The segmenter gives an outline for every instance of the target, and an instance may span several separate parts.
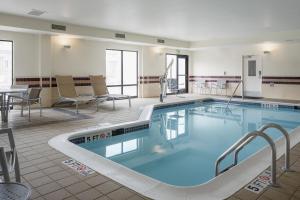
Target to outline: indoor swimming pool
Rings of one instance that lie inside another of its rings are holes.
[[[191,100],[169,103],[150,105],[143,108],[138,120],[112,125],[91,127],[86,129],[60,135],[50,139],[49,144],[56,149],[107,177],[145,196],[155,199],[170,199],[174,200],[191,199],[205,199],[210,200],[225,199],[253,180],[256,176],[264,171],[271,163],[271,152],[265,141],[259,137],[255,139],[240,151],[238,164],[218,176],[215,176],[215,163],[219,156],[241,138],[250,132],[258,129],[262,126],[269,123],[279,124],[289,132],[291,148],[300,142],[300,112],[299,105],[287,104],[280,104],[272,102],[246,101],[236,101],[231,103],[227,109],[226,101],[217,99],[206,98],[197,100]],[[276,142],[277,159],[285,153],[285,140],[280,132],[271,128],[266,131]],[[233,163],[233,155],[229,155],[220,165],[220,170],[225,169]]]
[[[103,140],[97,140],[77,144],[81,147],[129,168],[144,175],[168,184],[178,186],[195,186],[206,182],[215,177],[215,163],[218,157],[228,148],[243,136],[249,132],[259,129],[263,125],[269,123],[275,123],[280,125],[289,131],[300,125],[300,110],[296,109],[292,107],[272,106],[265,108],[260,104],[255,104],[235,103],[231,105],[226,110],[226,102],[218,102],[213,101],[209,102],[194,103],[164,108],[155,109],[152,114],[150,128],[119,135]],[[239,158],[243,160],[260,149],[267,144],[262,138],[257,138],[241,151]],[[274,139],[281,137],[281,133],[274,129],[270,129],[266,132]],[[229,157],[222,163],[221,168],[230,165],[233,158]]]

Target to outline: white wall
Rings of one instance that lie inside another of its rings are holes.
[[[27,77],[53,77],[57,75],[87,76],[97,74],[101,74],[105,75],[105,49],[117,49],[138,51],[138,63],[139,67],[138,72],[139,76],[160,76],[165,71],[165,57],[166,53],[183,54],[191,56],[190,51],[178,51],[171,49],[161,48],[149,46],[145,46],[108,42],[82,39],[74,37],[58,36],[53,36],[46,34],[39,34],[23,33],[4,31],[0,31],[0,39],[5,40],[12,40],[14,43],[14,78]],[[139,97],[148,97],[159,96],[159,83],[139,84]],[[43,88],[43,94],[45,105],[51,105],[57,96],[56,88]],[[85,87],[78,87],[78,91],[83,93],[92,92]],[[63,48],[64,45],[71,45],[70,49]]]
[[[220,47],[213,47],[207,48],[193,52],[193,64],[192,75],[206,75],[210,76],[215,75],[224,75],[224,70],[226,73],[226,75],[242,75],[242,55],[261,55],[263,59],[263,76],[300,76],[300,57],[298,52],[300,51],[300,44],[280,44],[272,45],[271,52],[270,54],[264,54],[263,51],[269,48],[262,44],[260,45],[246,45],[242,46]]]
[[[0,31],[0,40],[9,40],[13,41],[13,52],[14,56],[13,60],[14,72],[14,77],[23,76],[23,77],[32,76],[39,76],[38,61],[37,59],[38,55],[38,35],[29,34],[23,33]]]
[[[278,76],[300,77],[300,58],[299,54],[300,50],[300,43],[266,43],[264,44],[236,46],[220,47],[212,47],[206,48],[193,52],[192,57],[192,75],[197,76],[224,76],[226,72],[226,76],[242,76],[242,55],[261,55],[263,60],[263,76]],[[272,98],[300,100],[300,92],[299,94],[300,84],[274,84],[276,85],[268,84],[262,84],[262,93],[263,97]],[[236,84],[231,84],[229,91],[230,95]],[[266,50],[271,52],[267,55],[262,52]]]

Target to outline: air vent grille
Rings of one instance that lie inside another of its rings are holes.
[[[120,38],[125,39],[126,37],[126,35],[122,33],[115,33],[115,36],[116,38]]]
[[[39,10],[35,9],[32,9],[31,11],[26,14],[34,16],[40,16],[46,12],[44,11]]]
[[[163,39],[157,39],[157,43],[164,44],[165,42],[165,40]]]
[[[66,31],[66,26],[62,25],[52,24],[51,28],[54,30]]]

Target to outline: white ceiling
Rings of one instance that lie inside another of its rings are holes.
[[[58,21],[75,24],[135,33],[170,38],[187,41],[195,41],[217,39],[250,37],[264,33],[273,32],[300,30],[300,0],[0,0],[0,12],[28,16],[27,13],[33,9],[37,9],[47,11],[40,18]]]

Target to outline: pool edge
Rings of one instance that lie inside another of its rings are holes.
[[[155,104],[147,106],[144,108],[138,120],[117,124],[112,126],[100,127],[79,132],[80,131],[60,135],[53,138],[48,142],[50,146],[72,158],[73,158],[86,165],[98,172],[108,177],[141,194],[154,199],[205,199],[210,200],[223,199],[229,197],[249,182],[265,169],[268,167],[271,161],[270,154],[270,148],[268,147],[256,153],[233,168],[206,183],[197,186],[187,187],[172,186],[141,174],[112,161],[98,155],[82,148],[70,142],[69,138],[73,136],[84,135],[97,131],[102,131],[105,129],[110,129],[135,125],[139,125],[145,123],[149,123],[151,118],[152,112],[154,108],[173,104],[201,101],[208,99],[220,99],[218,98],[200,98],[198,99],[186,100],[161,104]],[[291,148],[295,145],[300,142],[300,127],[298,127],[291,132]],[[276,142],[278,158],[284,154],[284,140],[283,138]],[[261,103],[261,101],[255,101],[251,100],[251,102],[256,102]],[[288,104],[292,106],[296,104]]]

